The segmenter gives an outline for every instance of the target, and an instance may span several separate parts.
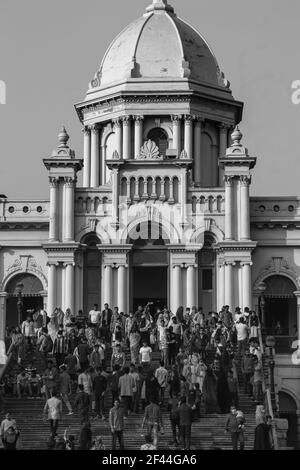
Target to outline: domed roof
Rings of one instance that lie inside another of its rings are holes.
[[[111,44],[104,57],[99,70],[90,84],[90,88],[102,88],[131,79],[163,79],[170,80],[186,78],[194,81],[207,83],[216,86],[228,87],[228,84],[221,73],[214,55],[203,37],[192,27],[176,16],[172,7],[168,5],[167,0],[153,0],[152,4],[146,9],[146,13],[123,30]]]

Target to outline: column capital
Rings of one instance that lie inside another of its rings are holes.
[[[218,125],[218,126],[220,130],[229,131],[232,127],[232,125],[227,123],[223,123],[221,121]]]
[[[8,297],[8,293],[6,292],[0,292],[0,298],[7,298]]]
[[[99,130],[100,128],[99,124],[94,124],[90,126],[91,132],[96,134]]]
[[[123,125],[128,126],[130,124],[131,120],[131,116],[129,115],[123,115],[125,116],[121,116],[121,118],[120,118],[123,123]]]
[[[90,126],[84,126],[82,129],[82,131],[84,134],[85,135],[89,136],[91,131]]]
[[[240,180],[241,186],[246,186],[246,187],[250,185],[251,183],[251,176],[240,176]]]
[[[77,178],[68,177],[64,177],[65,186],[69,188],[73,188],[77,180]]]
[[[59,266],[59,262],[57,261],[52,260],[48,260],[47,262],[47,266],[50,267],[57,267]]]
[[[144,116],[142,115],[135,115],[133,116],[132,116],[134,120],[137,124],[142,124],[142,123],[144,120]]]
[[[114,127],[119,128],[121,127],[122,122],[120,117],[113,119],[112,122],[114,126]]]
[[[73,261],[65,261],[63,264],[64,267],[70,266],[75,267],[76,265],[77,264]]]
[[[171,115],[171,120],[174,124],[175,123],[179,124],[182,119],[182,115]]]
[[[193,115],[194,122],[195,120],[195,125],[198,125],[200,127],[201,124],[202,126],[205,122],[205,118],[201,116],[195,115],[194,117]]]
[[[251,266],[249,267],[253,266],[253,262],[251,261],[243,261],[239,263],[241,264],[239,265],[244,266]]]
[[[128,264],[118,264],[117,266],[117,263],[114,267],[117,269],[122,268],[127,269],[128,268]]]
[[[58,187],[59,179],[60,178],[50,176],[49,179],[49,184],[51,188],[56,188]]]
[[[234,261],[226,261],[224,262],[225,266],[232,266],[232,267],[236,265],[236,262]]]
[[[186,115],[184,116],[185,124],[188,125],[192,125],[194,120],[194,116],[192,115]]]
[[[224,181],[226,186],[232,186],[233,184],[234,177],[232,176],[225,175],[224,177]]]

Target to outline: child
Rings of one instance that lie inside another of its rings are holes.
[[[244,413],[242,411],[238,410],[237,411],[236,417],[239,430],[243,430],[245,426],[244,425],[245,420]]]

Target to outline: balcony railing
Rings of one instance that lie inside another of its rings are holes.
[[[75,191],[75,215],[85,215],[104,216],[108,215],[111,211],[111,192],[107,191],[107,188],[83,189],[82,188]]]
[[[199,188],[194,188],[188,190],[188,201],[192,207],[192,212],[195,214],[206,214],[208,213],[214,215],[224,215],[225,211],[224,202],[225,204],[225,190],[218,188],[211,188],[203,189]]]

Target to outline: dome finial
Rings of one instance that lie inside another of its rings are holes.
[[[147,12],[151,12],[157,10],[165,10],[169,12],[174,13],[174,11],[173,7],[169,5],[167,0],[152,0],[152,5],[148,6],[146,10]]]
[[[59,134],[58,135],[59,148],[63,147],[67,147],[67,143],[69,139],[69,136],[64,126],[63,126]]]
[[[233,140],[233,145],[240,145],[240,141],[242,140],[243,135],[239,128],[239,126],[237,125],[234,130],[232,134],[231,133],[232,142]]]

